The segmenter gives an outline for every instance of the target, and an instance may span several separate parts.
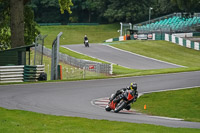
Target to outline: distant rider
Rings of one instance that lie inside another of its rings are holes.
[[[85,41],[88,40],[87,35],[85,35],[84,39],[84,43],[85,45]]]
[[[117,97],[117,96],[121,94],[127,90],[133,90],[134,91],[133,95],[134,93],[134,98],[131,102],[130,100],[130,103],[135,102],[136,102],[138,96],[137,85],[135,82],[132,82],[131,85],[125,88],[123,88],[119,90],[117,90],[117,92],[110,98],[110,102],[111,101]],[[127,105],[126,109],[128,110],[132,107],[129,105],[131,104]]]

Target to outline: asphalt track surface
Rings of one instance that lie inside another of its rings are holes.
[[[62,47],[70,49],[70,50],[96,58],[112,63],[129,68],[136,69],[144,69],[142,70],[151,69],[158,69],[169,68],[173,68],[184,67],[179,65],[169,63],[143,56],[129,52],[117,49],[108,45],[98,44],[90,44],[90,47],[84,47],[84,45],[82,44],[78,44],[76,45],[62,45]]]
[[[196,128],[200,128],[200,123],[196,122],[191,122],[160,118],[136,113],[125,113],[123,112],[119,113],[107,112],[103,109],[98,107],[91,104],[92,101],[99,98],[108,97],[114,92],[118,89],[129,85],[133,81],[138,82],[138,89],[139,93],[181,88],[200,86],[200,71],[194,72],[188,72],[172,74],[164,74],[148,76],[143,76],[123,78],[96,80],[65,82],[40,83],[34,84],[10,85],[0,85],[0,107],[11,109],[15,109],[24,110],[49,114],[65,116],[70,116],[83,117],[93,119],[102,119],[118,121],[123,121],[135,123],[142,123],[160,125],[171,127],[179,127]],[[184,102],[180,104],[184,104]]]

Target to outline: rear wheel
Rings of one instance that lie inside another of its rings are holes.
[[[128,104],[125,108],[126,110],[130,110],[131,108],[130,104],[129,106]]]
[[[116,107],[114,111],[116,113],[117,113],[121,110],[126,106],[126,102],[123,100],[121,100]]]

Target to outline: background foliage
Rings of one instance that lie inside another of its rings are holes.
[[[199,12],[200,10],[197,6],[200,6],[199,0],[189,0],[185,1],[181,0],[140,0],[141,1],[135,0],[72,0],[73,5],[71,8],[73,14],[60,14],[59,11],[60,11],[59,7],[58,0],[32,0],[31,5],[33,7],[35,15],[35,20],[38,22],[59,22],[63,23],[76,22],[83,23],[94,22],[102,23],[125,22],[129,22],[136,23],[148,20],[149,7],[153,7],[152,14],[152,18],[158,17],[164,15],[171,13],[178,12]]]
[[[103,24],[125,22],[137,23],[148,20],[149,8],[152,7],[153,9],[151,13],[151,18],[156,18],[168,14],[176,12],[185,12],[189,13],[200,12],[200,0],[147,0],[139,0],[141,1],[135,0],[23,0],[29,2],[25,7],[24,15],[25,25],[25,31],[24,35],[25,39],[25,44],[31,44],[34,40],[34,39],[39,33],[36,22],[39,23],[59,23],[66,24],[71,22],[74,23],[99,23]],[[0,0],[0,49],[5,49],[9,47],[11,41],[10,36],[10,5],[9,7],[10,0]],[[64,12],[65,9],[68,12]]]
[[[9,48],[10,46],[10,34],[9,19],[10,21],[9,12],[9,3],[10,2],[6,1],[2,3],[0,3],[0,50]]]
[[[5,49],[10,48],[11,39],[10,24],[10,7],[9,2],[11,1],[7,0],[9,1],[0,1],[0,50],[1,50]],[[32,9],[27,4],[24,8],[24,25],[25,29],[24,34],[25,44],[27,44],[28,45],[33,43],[35,39],[35,37],[39,34],[38,25],[34,20],[34,13]]]

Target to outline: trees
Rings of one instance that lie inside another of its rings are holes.
[[[11,34],[11,46],[12,48],[22,46],[25,44],[24,41],[24,4],[29,1],[21,0],[10,0],[10,20],[11,24],[10,22]]]
[[[0,3],[0,50],[6,49],[10,47],[10,30],[9,19],[10,21],[9,12],[9,2],[7,1],[3,2],[5,3]]]
[[[72,0],[58,0],[59,2],[60,10],[62,14],[63,14],[65,10],[69,13],[71,14],[72,13],[70,7],[71,6],[73,6]]]
[[[66,13],[62,14],[60,13],[60,9],[58,0],[31,0],[31,3],[30,1],[29,6],[33,9],[35,17],[35,21],[39,23],[57,23],[55,22],[65,23],[66,21],[66,24],[69,17],[68,13],[64,12]]]
[[[39,22],[57,22],[68,23],[68,21],[82,23],[94,22],[103,23],[124,22],[128,22],[137,23],[143,21],[148,20],[149,7],[153,7],[152,14],[152,18],[157,17],[168,14],[183,11],[178,7],[178,3],[171,1],[177,1],[175,0],[139,0],[141,1],[135,0],[73,0],[71,1],[75,4],[74,5],[71,10],[72,10],[72,14],[63,16],[57,15],[55,14],[58,14],[54,11],[58,9],[55,8],[60,8],[56,4],[56,0],[31,0],[34,1],[40,1],[41,4],[40,4],[33,8],[36,14],[36,21]],[[199,0],[188,0],[189,2],[194,1],[191,3],[196,3],[196,6],[192,5],[193,9],[192,7],[193,12],[197,12],[200,11],[200,9],[197,5]],[[51,3],[55,2],[54,7],[50,4]],[[183,3],[184,6],[188,5],[187,3]],[[187,7],[183,7],[184,10]],[[45,9],[45,8],[49,10],[45,10]],[[47,15],[50,14],[52,15]]]
[[[29,37],[34,37],[38,32],[36,28],[35,27],[36,25],[37,24],[32,21],[30,21],[28,20],[33,20],[33,16],[31,13],[33,12],[28,8],[26,8],[26,4],[32,0],[10,0],[4,1],[6,0],[0,0],[0,4],[2,4],[8,6],[4,9],[9,11],[9,14],[7,11],[7,15],[10,19],[10,26],[5,24],[4,28],[0,26],[1,27],[1,31],[2,33],[2,29],[6,29],[5,25],[6,26],[9,26],[10,28],[11,34],[11,46],[12,48],[21,46],[25,45],[25,42],[24,37],[25,35],[26,42],[29,43],[32,41]],[[73,5],[71,1],[72,0],[58,0],[60,7],[61,13],[64,13],[65,10],[71,13],[70,10],[70,6],[72,6]],[[26,19],[28,21],[30,22],[25,22]],[[26,11],[23,10],[27,9],[26,10]],[[3,31],[4,33],[6,32],[4,31]],[[24,18],[25,15],[25,19]]]
[[[129,22],[136,23],[148,20],[148,13],[149,7],[153,7],[152,14],[152,18],[179,11],[194,12],[200,11],[200,0],[139,0],[141,1],[135,0],[0,0],[0,45],[4,44],[8,47],[11,42],[11,47],[16,47],[21,46],[26,44],[30,44],[35,36],[38,32],[34,21],[32,12],[27,4],[31,2],[31,6],[35,13],[37,22],[59,22],[66,23],[70,20],[72,22],[97,22],[102,23],[125,22]],[[66,13],[62,15],[59,14],[59,8],[61,13],[67,12],[72,13],[70,16]],[[70,8],[73,4],[72,3],[73,1],[74,5],[72,8],[73,14]]]
[[[171,2],[171,0],[154,0],[153,3],[153,7],[152,5],[153,9],[153,15],[151,16],[156,17],[157,17],[168,14],[175,12],[179,12],[179,10],[176,4]]]
[[[37,25],[35,21],[34,23],[34,15],[32,10],[28,6],[24,6],[22,10],[21,8],[20,11],[17,10],[19,2],[18,4],[14,3],[14,6],[11,0],[10,0],[6,1],[0,1],[0,5],[3,7],[1,11],[0,18],[2,18],[0,21],[0,32],[1,30],[0,41],[1,49],[6,49],[10,47],[14,48],[15,47],[22,46],[26,44],[30,44],[32,43],[39,32],[36,27]],[[23,1],[22,5],[25,2],[29,2],[28,1]],[[23,15],[19,13],[21,12],[24,14]]]
[[[200,0],[170,0],[174,3],[177,4],[180,10],[187,12],[195,12],[200,5]]]

